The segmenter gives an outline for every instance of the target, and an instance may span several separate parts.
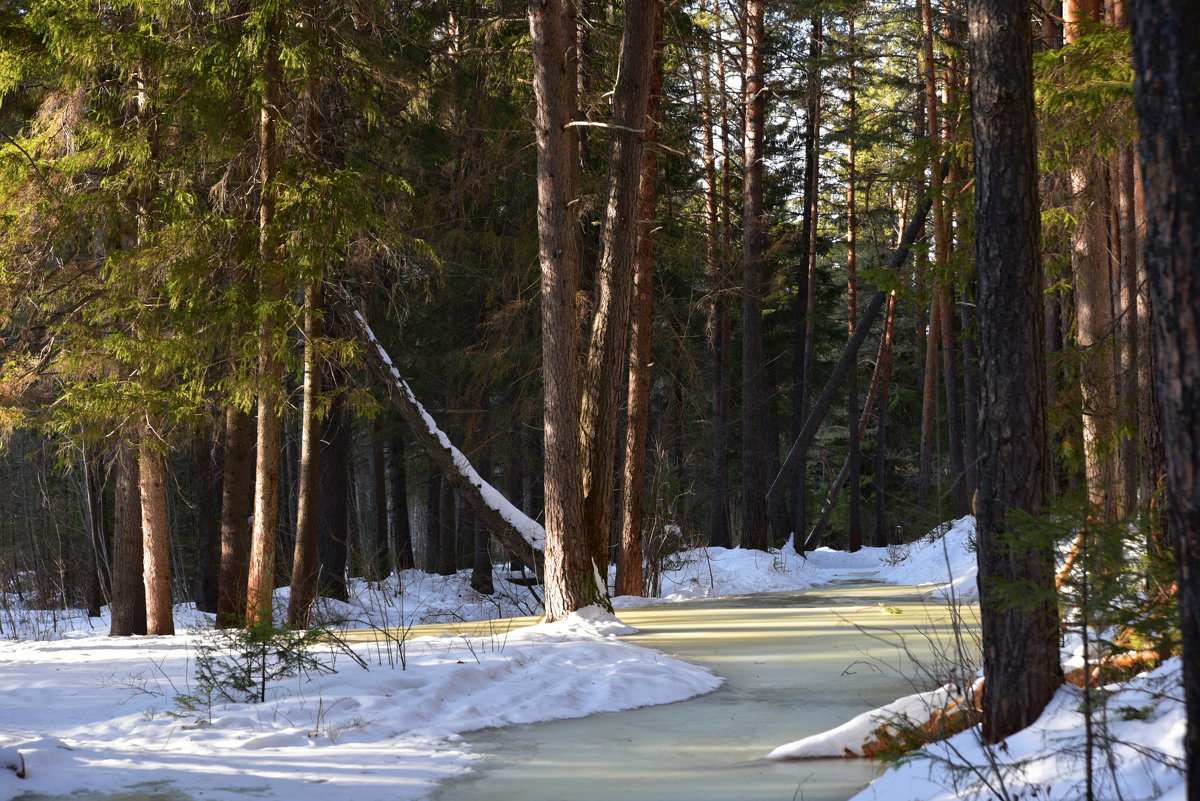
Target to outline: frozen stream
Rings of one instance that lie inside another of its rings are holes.
[[[647,801],[764,800],[844,801],[872,780],[882,769],[873,761],[835,759],[777,763],[759,761],[772,747],[835,727],[855,715],[913,692],[911,663],[892,643],[903,634],[910,650],[922,661],[930,659],[930,638],[950,643],[945,610],[935,602],[923,603],[912,588],[852,582],[811,591],[708,600],[620,611],[620,618],[642,631],[631,640],[706,666],[727,679],[713,694],[669,705],[466,734],[467,745],[484,758],[473,772],[444,783],[434,801],[573,801],[639,799]]]

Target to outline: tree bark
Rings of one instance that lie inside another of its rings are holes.
[[[745,43],[743,63],[744,115],[743,167],[744,171],[743,197],[742,390],[742,443],[743,547],[764,550],[768,548],[767,499],[764,492],[768,460],[766,434],[767,397],[762,315],[764,233],[763,228],[763,191],[765,107],[764,59],[765,45],[765,0],[747,0],[745,7]]]
[[[257,403],[255,484],[246,619],[247,625],[273,625],[273,596],[275,580],[276,523],[278,510],[280,430],[279,405],[282,366],[275,352],[276,325],[269,313],[261,322],[257,374]],[[280,19],[272,13],[266,23],[259,135],[260,148],[259,161],[259,247],[261,262],[259,281],[260,299],[269,303],[281,301],[284,291],[275,218],[276,181],[280,158],[277,126],[281,105],[280,42]]]
[[[147,635],[174,635],[173,609],[170,570],[170,552],[166,489],[166,463],[154,430],[147,424],[143,424],[139,440],[139,479],[141,506],[143,546],[143,578],[145,586]]]
[[[854,19],[852,15],[848,21],[850,61],[848,71],[848,113],[849,117],[847,151],[847,251],[848,337],[852,337],[857,316],[857,231],[855,142],[856,126],[856,103],[855,36]],[[848,402],[849,452],[846,466],[848,474],[845,480],[849,482],[848,535],[847,549],[856,552],[862,545],[861,516],[861,481],[860,477],[861,439],[866,420],[859,424],[858,363],[856,358],[851,364],[848,380]],[[867,402],[864,418],[870,415],[870,401]]]
[[[655,8],[658,0],[627,0],[617,82],[613,93],[614,127],[609,153],[605,214],[601,236],[601,255],[598,278],[598,294],[582,379],[583,390],[579,425],[583,470],[584,524],[592,581],[597,571],[603,579],[607,572],[621,378],[624,371],[639,229],[639,197],[655,41]],[[592,587],[598,601],[607,594],[607,587]]]
[[[222,484],[221,541],[221,572],[218,589],[217,627],[222,628],[240,626],[245,622],[246,592],[248,577],[250,546],[250,520],[253,509],[253,468],[256,448],[254,422],[250,416],[233,406],[228,406],[225,413],[224,472]]]
[[[725,97],[725,77],[720,4],[719,0],[713,0],[713,15],[717,23],[716,32],[717,86],[720,102],[719,114],[722,131],[722,184],[718,186],[715,166],[714,129],[711,82],[708,74],[709,54],[703,57],[705,104],[705,140],[706,254],[709,275],[710,307],[710,348],[713,362],[712,395],[712,451],[713,455],[709,544],[716,547],[728,547],[731,543],[729,498],[729,435],[731,370],[730,361],[731,315],[729,299],[729,212],[728,195],[729,173],[728,126]]]
[[[976,194],[975,208],[981,391],[981,459],[977,514],[984,674],[982,733],[986,742],[993,743],[1035,722],[1061,682],[1053,545],[1028,531],[1014,511],[1038,514],[1044,507],[1049,469],[1042,318],[1042,278],[1032,65],[1032,29],[1027,4],[1013,0],[976,0],[969,8]]]
[[[542,315],[546,557],[545,568],[546,614],[551,621],[592,602],[589,555],[583,536],[583,488],[581,484],[579,342],[575,302],[580,283],[580,238],[578,224],[578,140],[574,128],[567,125],[575,115],[575,71],[566,54],[563,17],[569,10],[561,0],[529,0],[530,43],[533,49],[538,201],[537,206]]]
[[[303,376],[302,425],[296,535],[287,618],[288,625],[294,627],[308,627],[310,609],[316,590],[317,533],[320,498],[320,439],[321,417],[318,410],[322,369],[315,351],[316,342],[323,336],[323,293],[319,278],[314,278],[305,285],[304,336],[305,342]]]
[[[216,505],[217,491],[213,468],[213,445],[210,428],[206,427],[192,435],[192,453],[196,468],[196,489],[195,508],[197,551],[197,560],[194,591],[197,610],[215,614],[218,610],[220,563],[220,538]]]
[[[114,542],[110,634],[114,636],[144,635],[147,631],[145,585],[143,581],[143,544],[140,487],[136,439],[118,444],[114,518],[115,538]]]
[[[85,445],[83,461],[86,504],[86,513],[89,541],[86,600],[89,617],[96,617],[101,614],[103,606],[108,603],[111,596],[111,529],[108,522],[103,459],[93,448]]]
[[[343,601],[347,600],[346,575],[349,533],[347,528],[348,514],[348,480],[351,431],[344,397],[340,392],[333,395],[329,410],[322,423],[321,432],[321,446],[318,482],[320,498],[317,507],[316,565],[315,588],[318,595]],[[333,385],[337,383],[332,374],[326,374],[327,383]]]
[[[1200,122],[1200,24],[1195,4],[1184,0],[1136,0],[1132,4],[1132,35],[1135,72],[1135,99],[1141,131],[1139,154],[1143,167],[1146,220],[1145,259],[1150,282],[1157,360],[1158,389],[1165,445],[1169,496],[1169,525],[1174,541],[1178,574],[1178,600],[1183,649],[1183,688],[1187,711],[1187,727],[1184,735],[1188,800],[1200,800],[1200,344],[1200,185],[1200,155],[1194,141]]]
[[[637,244],[634,283],[635,300],[632,318],[626,436],[624,459],[620,544],[618,552],[616,594],[641,596],[642,592],[642,543],[646,442],[649,413],[652,312],[657,165],[657,151],[651,146],[644,149],[640,180],[638,211],[639,232]],[[657,139],[657,124],[661,87],[663,1],[655,0],[654,53],[651,69],[648,106],[645,121],[645,142],[653,145]]]
[[[390,513],[391,517],[390,532],[393,552],[395,556],[397,570],[401,571],[415,568],[415,563],[411,530],[409,520],[409,512],[407,482],[407,471],[404,439],[398,432],[391,437],[391,469],[390,473],[391,495]]]

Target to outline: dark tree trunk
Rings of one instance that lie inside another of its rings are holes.
[[[1013,0],[976,0],[969,8],[976,193],[976,254],[981,383],[980,484],[977,507],[980,602],[984,656],[983,737],[992,744],[1035,721],[1062,681],[1058,647],[1058,618],[1053,545],[1024,527],[1014,512],[1036,514],[1043,510],[1050,467],[1045,399],[1040,230],[1032,67],[1032,33],[1027,4]],[[1019,593],[1021,604],[1012,603],[1013,594]]]
[[[464,516],[471,527],[473,560],[470,581],[471,587],[481,594],[490,595],[494,593],[493,578],[493,565],[490,548],[491,537],[486,525],[479,517],[471,512],[470,507],[464,504],[463,508]],[[483,475],[491,477],[490,461],[485,453],[480,459],[480,469]]]
[[[657,166],[657,152],[652,146],[644,149],[640,180],[638,211],[639,234],[637,242],[634,283],[635,299],[631,323],[626,435],[622,481],[620,544],[618,550],[616,595],[642,595],[642,543],[646,443],[649,414],[652,309]],[[663,2],[655,0],[654,55],[651,69],[648,107],[644,125],[646,142],[653,143],[657,140],[657,119],[660,99],[662,55],[658,45],[662,37]]]
[[[391,459],[390,466],[391,503],[389,507],[391,520],[390,528],[392,548],[395,557],[397,570],[405,570],[415,568],[415,563],[411,530],[409,520],[409,512],[407,482],[407,471],[404,438],[397,432],[392,436],[390,445]]]
[[[239,626],[244,622],[247,580],[250,546],[250,519],[253,508],[253,473],[256,447],[254,421],[249,415],[231,406],[226,410],[224,446],[224,471],[222,485],[221,550],[221,573],[218,591],[217,625],[221,628]]]
[[[348,478],[351,434],[349,417],[343,396],[339,393],[333,396],[329,409],[321,425],[321,449],[319,459],[319,492],[316,547],[316,591],[320,596],[343,600],[347,600],[346,571],[348,552],[348,505],[349,485]],[[336,382],[327,374],[330,386]]]
[[[84,464],[84,487],[86,495],[86,508],[89,542],[86,600],[89,617],[100,616],[103,606],[109,602],[111,590],[111,527],[108,521],[105,487],[105,472],[102,456],[85,445]]]
[[[428,574],[436,574],[438,569],[441,537],[442,506],[441,497],[444,488],[441,474],[435,467],[431,467],[427,480],[425,529],[423,533],[424,541],[422,571]]]
[[[110,635],[115,636],[146,635],[146,607],[145,588],[142,577],[143,567],[143,547],[140,484],[136,442],[123,441],[118,446],[114,517],[115,539],[114,543]]]
[[[731,312],[729,294],[731,288],[730,159],[730,129],[725,87],[725,52],[720,25],[720,0],[713,0],[714,18],[718,20],[716,56],[722,150],[721,189],[717,189],[714,175],[712,193],[719,196],[720,226],[716,236],[717,281],[714,288],[712,345],[714,362],[713,393],[713,476],[710,545],[727,548],[732,544],[729,495],[729,435],[731,400]],[[712,213],[715,226],[717,211],[715,207]]]
[[[766,550],[768,546],[767,500],[765,494],[767,467],[766,417],[768,413],[762,315],[764,235],[763,228],[763,157],[765,114],[764,68],[765,34],[765,0],[747,0],[745,8],[745,43],[743,64],[744,112],[743,254],[742,333],[742,474],[743,518],[742,543],[743,547]]]
[[[436,571],[439,575],[446,576],[454,575],[456,571],[457,551],[457,522],[455,494],[443,478],[441,490],[439,494],[439,507],[437,537],[438,541]]]
[[[192,436],[192,451],[196,469],[196,489],[195,508],[197,552],[195,583],[195,603],[199,611],[217,614],[218,605],[221,547],[217,507],[217,492],[213,466],[213,443],[208,427]]]
[[[1151,283],[1152,312],[1157,352],[1158,388],[1166,455],[1169,497],[1169,527],[1174,539],[1179,582],[1178,601],[1183,648],[1184,693],[1188,718],[1185,740],[1188,801],[1200,800],[1200,348],[1197,344],[1200,333],[1200,157],[1195,138],[1200,125],[1200,28],[1196,4],[1187,0],[1135,0],[1131,6],[1135,75],[1135,100],[1141,127],[1139,154],[1143,167],[1146,221],[1145,260]]]

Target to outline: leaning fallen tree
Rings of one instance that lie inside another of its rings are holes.
[[[878,289],[871,298],[822,392],[813,405],[789,452],[767,492],[768,508],[774,508],[793,471],[805,456],[825,416],[848,374],[851,366],[886,301],[887,293]],[[896,272],[903,266],[913,245],[922,231],[933,199],[933,192],[927,192],[907,226],[888,266],[889,271]],[[948,173],[949,161],[941,166],[942,178]],[[797,540],[797,551],[803,553],[803,545]]]
[[[522,512],[478,474],[464,454],[456,448],[430,415],[418,401],[348,294],[341,286],[332,283],[326,286],[335,323],[344,335],[362,343],[366,366],[386,390],[388,396],[429,456],[489,530],[513,556],[540,571],[546,535],[542,526]]]

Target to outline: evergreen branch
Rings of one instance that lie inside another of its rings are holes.
[[[41,180],[61,203],[64,199],[57,189],[48,179],[37,164],[31,154],[6,132],[0,130],[0,135],[20,151],[27,159]]]

